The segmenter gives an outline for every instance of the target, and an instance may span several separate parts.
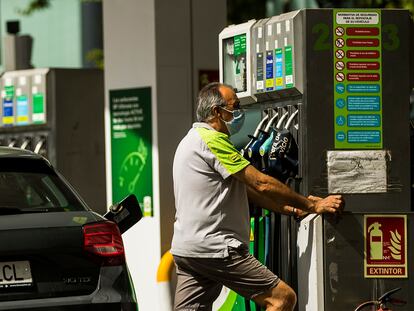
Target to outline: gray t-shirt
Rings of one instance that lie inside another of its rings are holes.
[[[243,244],[249,246],[250,227],[247,194],[245,184],[230,175],[240,171],[250,164],[247,160],[243,158],[231,142],[226,134],[217,131],[205,123],[195,123],[192,128],[179,144],[174,157],[173,172],[176,215],[171,251],[173,255],[188,257],[221,258],[228,256],[228,247],[238,247]]]

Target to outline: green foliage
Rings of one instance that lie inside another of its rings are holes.
[[[102,49],[93,49],[89,51],[88,51],[85,56],[87,61],[93,64],[95,68],[104,69],[104,54]]]
[[[18,13],[24,16],[29,16],[36,12],[36,11],[40,11],[49,8],[51,5],[51,0],[32,0],[25,9],[17,9]],[[102,2],[102,0],[80,0],[83,2]]]
[[[17,9],[17,12],[22,15],[25,16],[29,16],[34,13],[34,12],[43,10],[49,8],[51,5],[51,0],[32,0],[25,9]]]

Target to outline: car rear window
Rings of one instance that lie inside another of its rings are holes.
[[[76,211],[85,210],[85,206],[82,203],[71,190],[45,161],[41,159],[23,159],[0,158],[0,209],[18,209],[25,212],[36,211]]]

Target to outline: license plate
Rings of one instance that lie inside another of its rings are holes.
[[[0,262],[0,288],[8,288],[27,287],[32,285],[32,278],[30,266],[29,261],[11,261],[9,262]]]

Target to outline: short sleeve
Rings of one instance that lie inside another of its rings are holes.
[[[249,165],[251,163],[244,158],[242,156],[229,139],[228,136],[222,133],[203,128],[198,128],[198,131],[202,139],[206,144],[211,152],[217,160],[217,165],[221,166],[229,174],[234,174],[240,171]]]

